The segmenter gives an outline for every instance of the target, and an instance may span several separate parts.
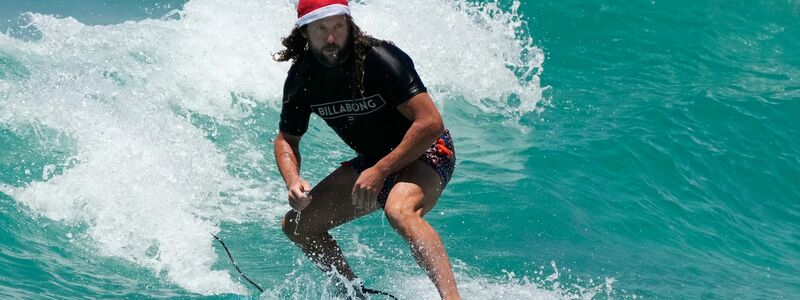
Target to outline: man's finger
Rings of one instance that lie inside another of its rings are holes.
[[[357,185],[354,195],[354,205],[356,208],[360,208],[361,206],[361,190]]]
[[[358,196],[359,200],[359,205],[358,205],[360,209],[364,209],[365,207],[365,201],[366,195],[365,197],[366,190],[362,187],[359,191]]]
[[[351,202],[354,207],[357,207],[357,186],[354,186],[351,192]]]
[[[366,197],[365,198],[365,206],[367,210],[372,210],[374,205],[373,202],[372,192],[368,192]]]
[[[378,209],[380,206],[378,198],[379,198],[381,190],[379,190],[376,194],[374,198],[373,197],[374,205],[375,209]]]
[[[367,188],[365,188],[362,194],[362,202],[363,200],[362,208],[366,210],[367,209],[369,209],[369,198],[371,193],[369,189]]]
[[[364,209],[368,210],[371,206],[371,202],[370,201],[372,192],[368,189],[366,189],[364,193]]]
[[[370,194],[369,198],[370,208],[371,209],[377,209],[377,202],[378,192],[374,191]]]

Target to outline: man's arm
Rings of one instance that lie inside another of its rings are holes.
[[[295,209],[300,210],[304,209],[310,202],[310,198],[306,194],[311,188],[308,182],[302,179],[300,175],[300,170],[301,156],[299,150],[299,144],[302,137],[287,134],[279,130],[274,142],[274,153],[277,165],[287,187],[290,205]]]
[[[372,167],[362,172],[355,184],[352,192],[354,205],[362,207],[366,207],[373,203],[367,199],[374,199],[382,187],[385,179],[388,175],[398,171],[411,163],[422,155],[436,140],[444,130],[443,120],[428,93],[419,93],[407,101],[397,106],[398,111],[413,122],[397,147],[379,161]]]
[[[434,104],[428,93],[420,93],[409,100],[397,106],[398,111],[413,122],[411,126],[398,146],[378,162],[375,166],[386,176],[400,170],[421,156],[436,140],[443,132],[445,128],[440,114]]]

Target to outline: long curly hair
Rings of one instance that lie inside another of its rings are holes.
[[[375,45],[391,42],[378,39],[364,33],[354,22],[351,16],[346,16],[350,29],[349,49],[354,57],[354,70],[353,74],[357,90],[362,97],[364,97],[364,78],[365,60],[367,52]],[[288,36],[281,39],[281,43],[286,48],[272,55],[273,59],[279,62],[283,62],[291,60],[293,64],[302,63],[308,56],[308,41],[302,34],[307,30],[307,26],[295,27]]]

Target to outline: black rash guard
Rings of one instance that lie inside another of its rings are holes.
[[[354,75],[354,64],[352,55],[342,64],[332,67],[325,67],[309,54],[303,61],[294,64],[291,68],[285,83],[279,130],[290,135],[301,136],[306,132],[311,112],[317,114],[334,130],[343,141],[365,159],[371,166],[397,147],[412,123],[395,108],[419,93],[427,91],[415,70],[413,63],[408,55],[392,44],[381,43],[372,47],[365,57],[364,86],[363,96],[357,90]]]

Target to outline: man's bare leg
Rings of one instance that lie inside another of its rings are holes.
[[[446,251],[438,234],[422,217],[433,208],[441,193],[441,181],[439,175],[430,167],[419,161],[416,161],[400,172],[400,176],[396,184],[389,194],[385,208],[385,213],[393,228],[410,244],[413,255],[418,264],[424,269],[437,288],[442,299],[461,299]]]
[[[303,252],[324,272],[328,274],[334,270],[349,280],[356,279],[355,275],[349,266],[340,248],[328,231],[340,225],[375,211],[376,209],[367,210],[354,207],[351,198],[351,191],[359,174],[351,167],[340,167],[329,175],[313,188],[309,194],[312,198],[311,203],[300,213],[299,224],[297,220],[297,212],[293,210],[288,212],[283,219],[282,227],[284,232],[290,240],[300,247]]]

